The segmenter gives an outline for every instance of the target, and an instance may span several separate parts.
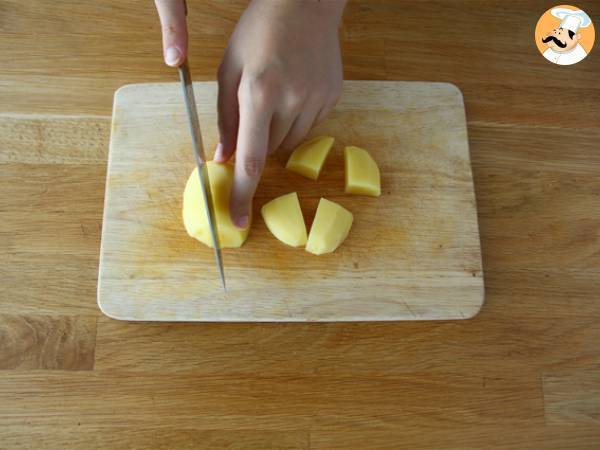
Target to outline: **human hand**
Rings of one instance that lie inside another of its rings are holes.
[[[239,227],[247,227],[254,194],[261,176],[267,154],[279,148],[289,151],[298,145],[313,125],[323,119],[335,104],[341,92],[343,76],[338,31],[345,0],[314,1],[310,0],[252,0],[240,19],[231,38],[218,71],[219,90],[218,107],[220,141],[215,154],[215,161],[225,163],[235,154],[235,172],[230,203],[231,220]],[[187,32],[178,33],[178,26],[185,25],[185,9],[174,0],[156,0],[163,29],[163,46],[166,63],[176,66],[185,60]],[[161,13],[161,4],[168,5],[170,14]],[[181,56],[181,59],[168,59],[172,55]],[[168,49],[173,47],[179,51],[178,55]]]

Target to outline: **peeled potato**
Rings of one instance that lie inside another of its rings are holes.
[[[380,178],[380,172],[378,166],[371,156],[366,150],[353,146],[349,146],[344,148],[345,170],[345,193],[368,195],[377,197],[381,195]]]
[[[231,220],[229,210],[229,201],[234,171],[233,167],[228,164],[219,164],[209,160],[207,167],[215,213],[215,218],[219,241],[221,248],[236,248],[241,246],[248,236],[250,225],[243,229],[236,227]],[[183,202],[183,220],[186,231],[192,237],[212,248],[213,244],[206,212],[206,205],[203,199],[197,167],[189,177],[185,188]]]
[[[318,255],[329,253],[335,251],[348,235],[353,221],[353,215],[347,210],[337,203],[321,198],[318,205],[314,221],[309,234],[306,246],[306,251]]]
[[[282,242],[293,247],[304,246],[307,241],[307,232],[297,193],[293,192],[274,199],[269,202],[262,207],[261,212],[266,225],[273,235]]]
[[[318,136],[302,144],[294,150],[286,165],[286,169],[297,173],[311,179],[316,180],[319,176],[321,169],[334,142],[334,138],[327,136]]]

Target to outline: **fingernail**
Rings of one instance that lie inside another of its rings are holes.
[[[223,158],[223,147],[222,143],[219,142],[216,148],[215,153],[214,159],[218,162],[221,162]]]
[[[166,52],[165,55],[165,61],[167,65],[172,66],[176,66],[181,56],[181,52],[175,47],[169,47]]]
[[[248,215],[244,215],[240,217],[237,217],[235,220],[235,225],[239,228],[246,228],[248,225]]]

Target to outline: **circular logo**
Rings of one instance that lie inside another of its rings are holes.
[[[540,53],[549,61],[558,65],[570,65],[575,64],[585,59],[592,49],[595,39],[595,29],[590,17],[582,10],[575,6],[567,5],[559,5],[548,10],[540,17],[535,30],[535,42]]]

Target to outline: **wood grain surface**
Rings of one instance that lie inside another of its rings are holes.
[[[338,321],[467,319],[478,313],[484,300],[480,244],[462,93],[452,84],[441,83],[373,81],[346,81],[341,101],[323,122],[313,129],[309,135],[328,135],[337,137],[319,180],[312,181],[284,169],[284,156],[269,158],[254,203],[254,221],[249,238],[241,248],[222,250],[228,289],[224,293],[211,249],[188,237],[182,224],[182,192],[186,181],[195,164],[191,154],[191,142],[179,83],[125,85],[116,92],[113,113],[98,284],[98,305],[110,317],[124,320],[193,321]],[[317,256],[279,243],[264,224],[259,210],[267,201],[290,192],[297,192],[309,227],[321,196],[341,204],[355,215],[351,233],[342,246],[332,254]],[[378,163],[382,176],[383,194],[377,198],[344,194],[343,148],[349,144],[368,149]],[[195,89],[204,142],[209,159],[218,141],[216,113],[217,85],[213,82],[198,82]]]
[[[158,22],[149,2],[108,0],[99,3],[1,0],[0,5],[0,393],[0,449],[167,449],[203,448],[208,449],[597,449],[600,441],[600,231],[600,54],[596,47],[585,61],[570,67],[553,66],[540,56],[533,41],[535,22],[551,4],[543,0],[492,1],[476,0],[434,1],[350,0],[341,32],[346,78],[455,82],[464,93],[485,271],[486,304],[473,320],[449,322],[287,324],[158,324],[117,322],[101,315],[95,300],[112,96],[115,89],[126,83],[176,81],[176,74],[162,65]],[[245,1],[190,0],[191,54],[196,79],[213,80],[222,52]],[[594,0],[577,1],[599,25],[600,5]]]

